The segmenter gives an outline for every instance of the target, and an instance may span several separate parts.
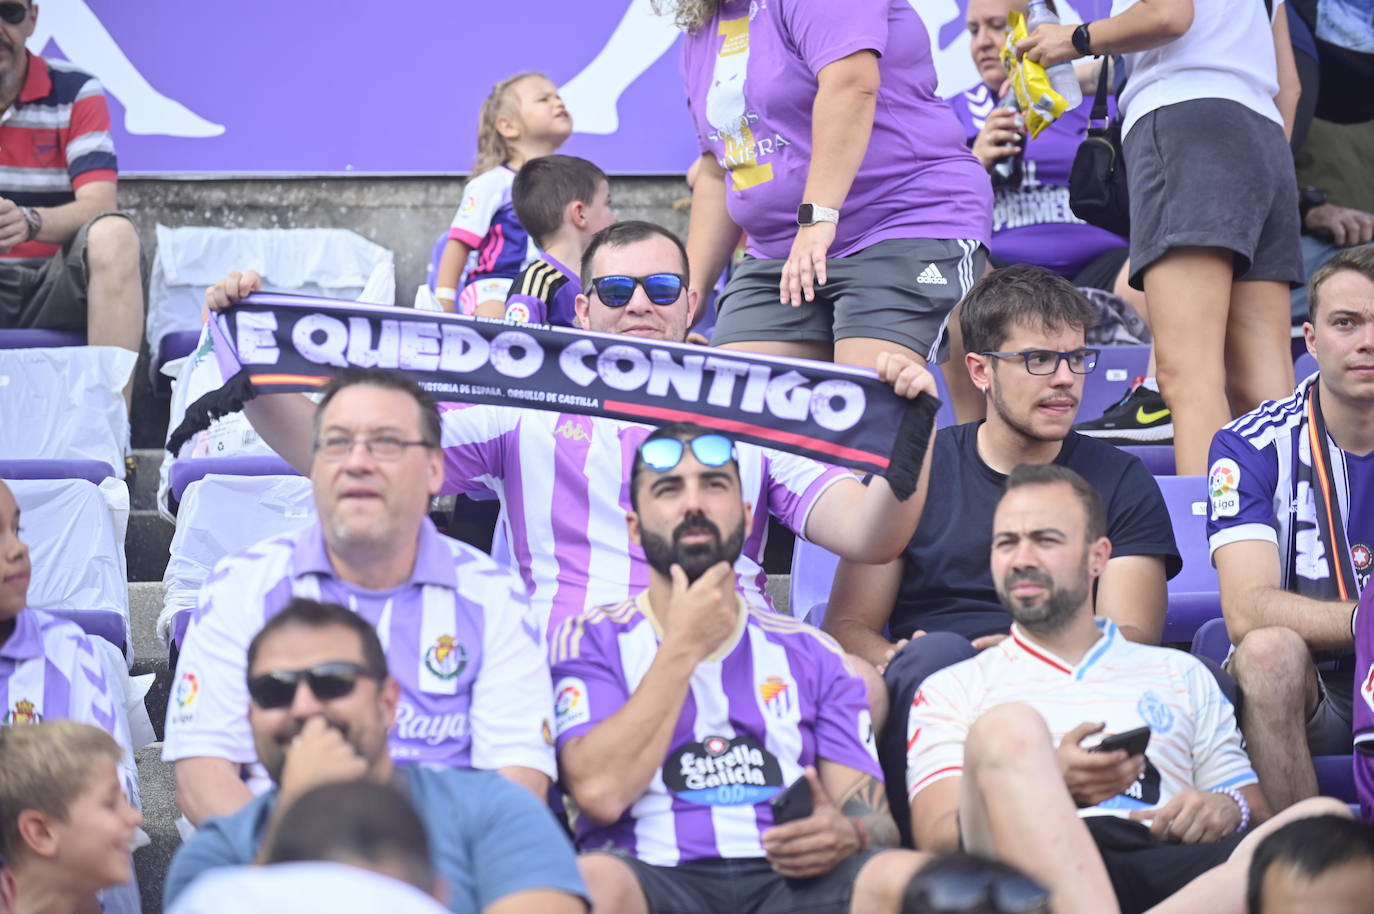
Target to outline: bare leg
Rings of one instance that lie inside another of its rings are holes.
[[[1128,259],[1123,265],[1116,278],[1111,292],[1123,300],[1136,311],[1146,325],[1153,332],[1145,293],[1129,286],[1130,263]],[[1152,344],[1147,370],[1147,377],[1155,377],[1157,373],[1157,368],[1153,345]]]
[[[1050,734],[1038,712],[1023,704],[1006,704],[988,711],[974,723],[967,738],[961,787],[960,820],[965,847],[972,852],[989,854],[1031,875],[1051,890],[1051,906],[1055,914],[1105,914],[1119,910],[1104,863],[1065,786]]]
[[[1213,434],[1232,418],[1226,395],[1225,334],[1232,282],[1232,259],[1229,252],[1210,248],[1175,248],[1145,270],[1144,281],[1154,336],[1160,390],[1173,415],[1176,464],[1179,475],[1203,475],[1207,470],[1207,456]]]
[[[1248,281],[1234,283],[1226,333],[1227,390],[1233,412],[1240,415],[1256,408],[1265,400],[1282,399],[1292,394],[1295,384],[1292,367],[1290,325],[1290,296],[1286,283],[1264,281]]]
[[[94,222],[89,228],[85,253],[87,270],[88,320],[87,338],[90,345],[116,346],[138,352],[143,332],[143,295],[139,261],[139,239],[131,221],[120,216],[110,215]],[[131,377],[124,391],[126,406],[130,401],[133,381]]]
[[[632,869],[625,862],[610,854],[600,853],[587,853],[579,856],[577,860],[580,873],[587,887],[594,914],[649,914],[647,900]]]
[[[1314,798],[1291,807],[1254,829],[1237,847],[1228,861],[1199,876],[1178,892],[1150,910],[1149,914],[1244,914],[1250,864],[1255,849],[1268,834],[1288,823],[1301,818],[1323,815],[1351,816],[1349,808],[1342,802],[1329,798]]]
[[[908,850],[891,850],[875,856],[861,868],[855,879],[850,906],[851,914],[896,914],[900,911],[906,888],[911,879],[930,859],[930,855]]]
[[[834,345],[834,362],[875,369],[877,364],[878,355],[883,352],[895,352],[910,358],[918,364],[924,366],[926,362],[925,356],[907,347],[886,340],[867,338],[850,338],[836,341]]]
[[[1236,648],[1229,665],[1244,698],[1240,723],[1247,740],[1247,749],[1266,797],[1275,811],[1280,811],[1300,801],[1317,795],[1318,787],[1306,736],[1305,723],[1316,709],[1318,694],[1316,672],[1306,645],[1294,631],[1279,626],[1251,630]]]
[[[762,341],[744,341],[740,342],[722,344],[719,348],[758,354],[808,359],[827,362],[832,361],[833,350],[830,344],[814,342]]]

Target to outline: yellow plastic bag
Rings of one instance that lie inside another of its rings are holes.
[[[1036,137],[1048,126],[1063,115],[1068,107],[1067,101],[1054,90],[1044,67],[1032,61],[1020,58],[1016,52],[1016,44],[1028,35],[1025,17],[1018,11],[1012,10],[1008,16],[1008,33],[1006,42],[1001,52],[1001,58],[1018,101],[1030,138]]]

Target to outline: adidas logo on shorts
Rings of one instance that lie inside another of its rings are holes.
[[[935,264],[931,263],[918,275],[916,280],[917,284],[947,285],[948,281],[939,270]]]

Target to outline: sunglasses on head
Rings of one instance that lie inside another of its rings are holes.
[[[623,307],[628,304],[634,293],[636,286],[642,285],[649,300],[656,305],[665,306],[676,302],[685,284],[685,276],[673,273],[658,273],[640,277],[625,275],[611,275],[594,278],[591,285],[605,306],[616,308]]]
[[[250,678],[247,684],[249,695],[256,705],[265,710],[275,710],[289,706],[295,697],[299,683],[303,678],[318,701],[331,701],[349,695],[361,678],[381,679],[380,675],[359,664],[351,662],[330,662],[299,670],[280,670]]]
[[[4,2],[0,4],[0,19],[11,25],[19,25],[26,19],[29,14],[29,7],[22,3],[16,2]]]
[[[736,459],[735,443],[726,436],[716,433],[701,434],[687,442],[675,438],[658,438],[647,441],[640,447],[640,455],[645,465],[654,471],[665,472],[677,466],[689,445],[696,460],[705,466],[716,467],[722,466]]]

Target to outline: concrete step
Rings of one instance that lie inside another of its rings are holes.
[[[180,814],[175,801],[175,785],[172,767],[161,760],[162,743],[156,742],[137,751],[136,755],[144,820],[143,827],[151,839],[151,844],[136,851],[134,855],[135,871],[138,879],[144,914],[159,914],[162,910],[162,895],[165,876],[172,857],[181,842],[175,823]]]
[[[135,461],[135,467],[131,492],[131,509],[136,510],[156,509],[156,493],[159,480],[159,471],[165,450],[158,448],[140,448],[133,450],[131,455]]]
[[[125,544],[128,578],[130,582],[161,581],[168,562],[169,548],[175,528],[151,509],[133,509],[130,514]]]

